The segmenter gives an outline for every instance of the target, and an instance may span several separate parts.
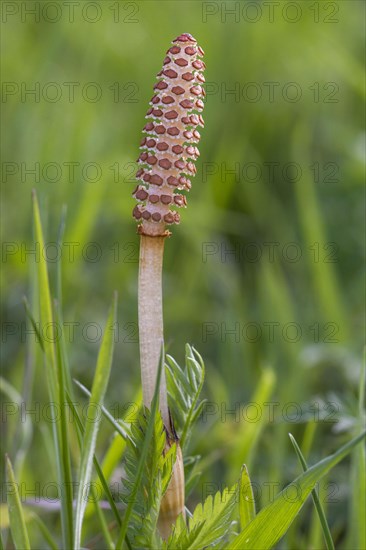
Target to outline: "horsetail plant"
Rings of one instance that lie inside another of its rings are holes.
[[[153,397],[163,340],[162,275],[164,244],[165,238],[170,235],[167,225],[179,224],[180,216],[175,208],[186,207],[186,195],[175,191],[189,191],[191,184],[189,177],[196,174],[195,160],[200,156],[196,144],[201,140],[197,127],[205,125],[202,117],[204,90],[201,85],[205,82],[202,72],[206,66],[202,60],[204,53],[190,34],[184,33],[176,38],[168,50],[154,88],[155,94],[152,98],[146,117],[148,121],[143,130],[145,135],[141,142],[141,152],[138,159],[139,167],[135,177],[141,182],[132,193],[138,202],[133,211],[134,218],[139,221],[140,247],[138,293],[139,339],[142,384],[144,405],[150,409]],[[179,514],[185,517],[184,498],[184,479],[183,458],[168,406],[165,374],[162,370],[159,394],[160,410],[166,433],[166,450],[176,443],[176,459],[170,484],[161,503],[159,522],[159,529],[163,538],[169,535],[171,526]]]
[[[36,270],[39,307],[36,318],[26,303],[27,314],[38,338],[46,369],[49,400],[60,408],[61,414],[52,408],[52,428],[54,453],[50,455],[50,465],[55,462],[58,487],[62,488],[56,510],[60,511],[61,523],[56,518],[51,525],[61,525],[60,533],[53,534],[34,509],[30,512],[24,508],[17,478],[25,478],[15,461],[15,474],[9,454],[6,458],[9,530],[2,517],[2,531],[11,534],[12,541],[0,539],[0,549],[14,546],[16,550],[40,547],[34,541],[35,529],[28,530],[28,522],[35,522],[50,548],[94,548],[102,536],[101,547],[114,550],[147,548],[161,550],[220,548],[227,550],[271,550],[283,537],[311,494],[314,498],[327,548],[335,547],[321,502],[314,491],[317,483],[365,438],[363,420],[365,370],[362,371],[359,389],[359,426],[355,437],[334,453],[308,468],[298,444],[291,438],[304,471],[257,512],[250,477],[244,464],[237,484],[209,495],[185,516],[185,485],[182,451],[186,452],[194,423],[202,412],[205,401],[198,401],[204,380],[205,366],[199,354],[187,343],[184,367],[180,367],[173,358],[163,354],[162,272],[164,241],[170,234],[166,226],[179,223],[179,215],[174,208],[186,206],[185,192],[191,187],[189,176],[195,173],[194,161],[198,156],[196,145],[200,137],[196,127],[204,124],[200,113],[203,108],[203,52],[191,35],[183,34],[173,41],[165,59],[163,70],[159,73],[141,147],[137,177],[141,181],[133,194],[139,202],[132,213],[139,222],[138,231],[141,237],[139,280],[139,332],[144,409],[135,423],[114,418],[103,403],[112,364],[117,303],[115,295],[102,340],[91,391],[75,381],[87,396],[92,409],[101,411],[123,442],[117,449],[112,442],[101,466],[95,453],[100,420],[99,415],[83,418],[73,397],[72,379],[63,332],[60,338],[45,338],[38,326],[61,327],[61,312],[57,304],[53,308],[46,256],[41,254]],[[355,464],[360,490],[353,509],[357,547],[364,548],[364,526],[356,521],[364,516],[363,476],[364,448],[360,446]],[[124,472],[120,509],[110,486],[111,473],[123,454]],[[194,469],[199,457],[186,457],[186,493],[192,489],[200,474]],[[45,243],[37,197],[33,197],[36,240],[44,251]],[[0,390],[21,405],[22,396],[0,378]],[[99,502],[92,482],[93,466],[107,501]],[[97,524],[91,523],[86,505],[89,493],[96,508]],[[75,420],[75,428],[67,425],[67,409]],[[74,452],[71,446],[76,437],[80,452]],[[260,385],[251,401],[257,403]],[[26,500],[26,505],[34,507],[35,501]],[[111,512],[115,523],[107,524]],[[61,264],[57,262],[60,282]]]

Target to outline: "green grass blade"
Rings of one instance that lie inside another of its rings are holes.
[[[311,493],[315,507],[317,511],[322,528],[326,546],[328,550],[334,550],[334,544],[325,514],[316,490],[317,489],[312,489]],[[290,433],[289,435],[290,439],[304,472],[308,471],[308,466],[304,457],[294,437]]]
[[[103,401],[111,369],[114,345],[114,334],[113,327],[116,319],[117,295],[115,294],[113,302],[108,318],[98,357],[95,375],[93,382],[91,396],[89,404],[93,404],[97,413],[96,419],[88,417],[85,422],[85,432],[82,447],[78,480],[78,489],[76,501],[74,549],[80,549],[82,523],[87,501],[85,492],[91,478],[93,459],[96,444],[96,440],[100,422],[98,415],[101,405]]]
[[[101,467],[96,457],[94,457],[94,465],[99,478],[99,480],[103,489],[112,511],[115,517],[116,522],[118,526],[122,526],[122,521],[115,502],[111,493],[107,480],[106,480]],[[96,494],[98,494],[96,488],[94,488]]]
[[[130,518],[132,513],[136,498],[142,479],[145,462],[151,440],[153,436],[156,415],[158,410],[159,402],[159,392],[162,369],[164,368],[164,356],[165,358],[164,350],[162,345],[158,371],[153,400],[151,406],[151,414],[150,414],[140,458],[137,466],[136,479],[133,489],[131,493],[128,505],[126,509],[122,525],[117,542],[116,543],[115,550],[121,550],[125,539]]]
[[[114,550],[114,546],[112,538],[110,533],[108,527],[107,521],[98,501],[98,494],[94,486],[91,486],[91,494],[93,499],[96,515],[99,521],[103,535],[107,545],[107,550]]]
[[[62,254],[59,254],[57,259],[56,268],[56,287],[57,291],[56,294],[58,303],[60,308],[62,309],[62,261],[61,263]],[[57,244],[58,250],[62,249],[64,233],[65,233],[66,217],[67,210],[66,205],[63,205],[59,227],[58,233]]]
[[[60,415],[60,425],[62,440],[62,455],[63,473],[65,482],[64,489],[64,498],[67,509],[70,513],[69,522],[70,528],[73,532],[73,501],[74,497],[73,492],[73,481],[71,467],[70,448],[68,428],[67,422],[68,414],[65,389],[66,369],[64,364],[60,338],[56,338],[56,354],[59,385],[59,402],[61,414]],[[54,317],[58,326],[62,326],[61,319],[58,308],[55,304],[54,313]]]
[[[330,320],[338,326],[338,332],[337,336],[341,342],[349,341],[349,331],[348,320],[342,300],[343,294],[338,281],[334,263],[327,261],[318,261],[309,255],[308,267],[312,277],[315,295],[325,322]],[[319,194],[315,181],[310,176],[310,172],[305,172],[300,180],[296,180],[294,187],[299,221],[302,227],[304,243],[308,250],[313,250],[314,245],[319,246],[318,250],[327,250],[327,232],[324,222],[324,216],[319,198]],[[298,125],[293,134],[293,156],[306,165],[311,165],[311,158],[306,151],[310,151],[309,143],[311,139],[307,125],[303,123]]]
[[[50,374],[52,386],[50,388],[53,393],[56,394],[58,382],[56,368],[56,359],[54,346],[55,336],[53,328],[54,327],[53,320],[51,295],[50,291],[47,264],[43,254],[40,254],[38,265],[38,276],[39,292],[40,306],[41,326],[47,326],[50,330],[51,336],[44,340],[43,344],[47,362],[47,370]],[[35,229],[35,236],[41,251],[45,249],[44,239],[37,196],[34,191],[33,196],[33,210]]]
[[[26,296],[23,296],[23,303],[25,310],[25,312],[32,326],[33,330],[34,330],[38,340],[38,342],[43,352],[45,351],[44,348],[43,338],[42,337],[38,327],[31,310],[28,300]]]
[[[7,484],[7,494],[9,514],[10,528],[14,544],[16,550],[29,550],[31,549],[27,530],[17,484],[14,477],[14,473],[12,467],[9,457],[6,454]]]
[[[94,485],[91,485],[91,491],[93,503],[89,503],[95,510],[106,542],[109,550],[115,549],[110,535],[105,517],[98,501],[98,493]],[[111,509],[114,514],[117,525],[121,525],[121,519],[115,503],[98,461],[95,455],[93,457],[93,462],[99,478],[101,486],[104,490],[105,494],[110,505]],[[70,396],[66,391],[66,398],[76,424],[76,431],[80,449],[82,448],[83,437],[85,430],[76,407],[72,401]],[[86,517],[85,513],[84,517]]]
[[[232,448],[230,454],[230,462],[232,467],[232,471],[238,471],[244,461],[250,470],[254,458],[258,441],[262,432],[265,427],[266,419],[266,415],[262,415],[257,422],[241,422],[236,432],[234,441],[232,443]],[[263,368],[261,376],[254,394],[249,401],[255,404],[262,410],[265,408],[265,403],[269,401],[273,392],[276,382],[276,376],[274,372],[271,368]]]
[[[126,441],[116,432],[110,445],[101,463],[102,472],[106,480],[109,480],[116,468],[121,462],[126,446]],[[102,486],[97,477],[94,481],[98,492],[102,492]]]
[[[342,447],[335,453],[324,459],[313,466],[297,478],[278,495],[273,502],[261,510],[257,515],[249,524],[228,546],[226,550],[269,550],[280,540],[287,531],[292,522],[298,513],[317,482],[323,476],[349,453],[365,436],[366,431],[352,440]],[[295,491],[291,491],[292,487]]]
[[[124,430],[120,424],[114,419],[112,414],[102,405],[101,410],[106,419],[110,422],[113,427],[125,441],[130,440],[132,444],[133,443],[129,435],[126,430]],[[91,394],[89,390],[81,383],[78,380],[74,379],[75,384],[81,389],[84,394],[90,398]]]
[[[356,451],[356,456],[355,456],[357,476],[358,480],[356,497],[357,499],[357,519],[358,527],[357,532],[358,540],[355,542],[358,548],[366,547],[366,523],[365,519],[366,515],[366,477],[365,464],[366,458],[365,447],[361,445]],[[366,358],[365,356],[363,364],[361,368],[361,373],[359,387],[359,425],[361,430],[364,424],[364,410],[365,388]]]
[[[31,521],[33,521],[37,526],[41,532],[44,538],[49,546],[51,550],[58,550],[58,546],[51,533],[45,524],[38,515],[33,512],[31,514]]]
[[[60,385],[58,377],[59,375],[54,343],[57,339],[54,328],[55,328],[48,274],[47,263],[44,254],[41,253],[37,264],[39,296],[40,314],[41,326],[47,327],[47,334],[50,334],[48,338],[43,340],[45,362],[46,366],[47,382],[50,402],[55,406],[51,408],[52,420],[52,427],[58,478],[61,487],[66,487],[68,476],[67,472],[68,468],[64,460],[64,452],[67,442],[63,437],[62,428],[57,413],[60,408]],[[68,548],[72,547],[73,533],[73,510],[68,499],[67,493],[61,490],[61,516],[63,543],[64,547]],[[45,250],[45,245],[37,196],[33,191],[33,211],[35,230],[35,237],[41,251]]]
[[[239,505],[240,525],[242,530],[253,520],[256,514],[255,503],[251,482],[248,471],[246,465],[243,465],[241,472],[241,476],[239,486]]]
[[[8,446],[10,442],[17,440],[18,444],[14,460],[14,468],[18,475],[22,470],[25,457],[31,444],[33,431],[33,426],[29,417],[26,417],[23,422],[18,423],[15,419],[14,423],[19,429],[17,436],[11,427],[11,423],[7,419],[7,441],[3,436],[3,445],[8,448],[9,455],[11,454]],[[7,380],[0,376],[0,393],[2,393],[20,409],[24,398]]]
[[[366,524],[365,520],[366,514],[366,482],[365,461],[366,459],[364,446],[359,446],[353,455],[352,466],[352,489],[351,494],[353,495],[350,510],[348,548],[366,548]],[[364,409],[365,389],[366,351],[360,374],[359,387],[358,414],[358,423],[357,430],[362,430],[365,423],[365,413]]]
[[[58,308],[59,325],[63,327],[64,325],[63,321],[62,294],[62,254],[59,254],[57,258],[56,267],[56,292]],[[61,350],[62,363],[64,366],[64,382],[65,386],[72,397],[72,387],[70,371],[66,349],[65,335],[65,331],[62,329],[60,342]],[[65,231],[67,207],[64,205],[62,209],[61,218],[59,226],[57,244],[58,250],[62,250],[63,244],[63,239]]]
[[[96,466],[97,475],[94,479],[95,489],[99,494],[103,494],[103,490],[105,493],[105,487],[107,484],[107,490],[109,491],[107,483],[116,468],[121,462],[121,460],[126,448],[127,434],[125,440],[117,431],[100,465]],[[139,409],[141,408],[142,392],[139,390],[133,402],[138,404]],[[90,516],[93,510],[92,507],[92,503],[88,503],[85,513],[85,517]],[[108,412],[106,408],[104,407],[105,411]],[[98,466],[100,470],[100,474],[98,470]],[[107,492],[106,494],[108,499]]]
[[[95,455],[94,454],[93,460],[96,471],[99,477],[100,482],[102,486],[115,518],[117,525],[121,526],[122,522],[116,504],[110,491],[109,486],[106,480],[101,467]],[[66,396],[66,397],[74,418],[76,422],[77,432],[77,436],[79,441],[80,449],[82,442],[82,437],[84,433],[84,427],[81,421],[80,416],[76,408],[69,395]]]

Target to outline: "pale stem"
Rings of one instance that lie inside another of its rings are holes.
[[[139,270],[138,297],[139,337],[141,372],[144,405],[150,409],[153,398],[163,340],[162,274],[164,244],[165,236],[155,236],[141,235],[140,247]],[[170,433],[171,429],[168,407],[165,372],[163,368],[161,375],[159,397],[161,415],[166,428]]]

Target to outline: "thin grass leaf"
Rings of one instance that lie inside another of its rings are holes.
[[[62,256],[60,253],[57,258],[56,269],[56,286],[57,292],[56,294],[58,303],[62,312],[62,265],[61,260]],[[58,250],[62,249],[64,233],[65,233],[67,208],[66,205],[63,205],[61,214],[61,218],[58,231],[57,246]]]
[[[41,325],[50,329],[50,334],[48,338],[43,340],[48,390],[50,402],[54,405],[51,409],[52,420],[52,428],[54,444],[54,452],[57,468],[58,481],[61,487],[66,487],[68,476],[68,466],[63,460],[68,448],[57,413],[60,409],[58,370],[54,342],[58,340],[55,331],[55,325],[53,315],[50,289],[48,275],[47,263],[44,254],[40,254],[39,260],[37,266],[40,311]],[[63,542],[64,547],[68,548],[72,547],[73,535],[73,509],[70,503],[67,492],[61,491],[61,518]],[[33,193],[33,213],[35,229],[35,237],[42,252],[45,248],[44,239],[39,208],[37,197],[35,191]]]
[[[101,509],[100,505],[98,501],[98,494],[94,486],[92,484],[91,489],[91,493],[97,517],[99,521],[104,538],[107,545],[107,550],[114,550],[114,545],[108,526],[105,516]]]
[[[31,324],[33,329],[35,332],[37,338],[37,342],[40,346],[42,351],[44,352],[44,345],[42,336],[40,332],[37,324],[31,311],[31,309],[28,300],[26,296],[23,296],[23,299],[22,299],[25,311],[26,314]]]
[[[348,548],[366,548],[366,524],[365,520],[366,514],[366,474],[365,467],[366,455],[364,446],[360,446],[355,451],[352,458],[352,492],[353,496],[350,508],[350,531],[348,543]],[[358,423],[357,430],[362,430],[365,423],[365,412],[364,408],[365,392],[366,351],[365,347],[365,352],[361,368],[359,384],[358,411]]]
[[[53,537],[51,533],[45,524],[41,519],[36,513],[32,512],[31,515],[31,521],[33,521],[37,526],[41,532],[45,540],[51,549],[52,550],[59,550],[58,544],[57,543]]]
[[[356,451],[355,461],[358,481],[356,497],[357,499],[357,524],[358,524],[356,545],[360,548],[366,548],[366,523],[365,519],[366,515],[366,478],[365,463],[366,459],[365,446],[360,445],[360,446]],[[366,349],[363,364],[361,368],[361,373],[359,385],[359,429],[361,430],[364,425],[365,375],[366,377]]]
[[[104,491],[115,520],[118,526],[122,526],[122,521],[108,484],[104,476],[102,469],[99,464],[97,457],[94,454],[93,461],[100,485]],[[100,522],[103,533],[109,548],[114,548],[113,542],[109,534],[105,518],[98,501],[98,497],[97,488],[92,485],[91,489],[93,496],[94,507],[96,508],[97,515]],[[81,449],[83,437],[85,431],[78,412],[68,392],[66,392],[66,399],[76,423],[76,431],[80,449]],[[91,395],[89,391],[85,387],[86,392]],[[126,537],[127,544],[130,549],[129,543]]]
[[[107,482],[105,478],[96,456],[94,454],[93,460],[95,468],[99,478],[101,484],[104,490],[105,494],[115,518],[117,525],[121,526],[122,522],[117,508]],[[78,412],[74,404],[71,400],[70,396],[67,394],[66,398],[71,411],[76,422],[78,440],[81,449],[83,434],[84,436],[84,426],[83,426]]]
[[[108,481],[118,465],[120,464],[121,460],[126,448],[126,441],[117,433],[115,433],[114,436],[101,464],[101,468],[103,473],[104,478]],[[102,485],[97,476],[94,480],[95,485],[98,492],[102,492]]]
[[[129,429],[127,425],[123,422],[123,427],[121,426],[122,422],[120,420],[116,421],[108,410],[101,404],[101,410],[106,419],[110,422],[113,427],[118,433],[125,441],[129,440],[132,444],[133,442],[129,433]],[[74,379],[74,383],[79,387],[86,396],[91,397],[91,392],[81,383],[78,380]]]
[[[241,475],[239,487],[239,506],[240,524],[242,530],[253,520],[256,514],[254,494],[253,494],[251,481],[249,475],[246,465],[243,465],[241,472]]]
[[[24,460],[31,443],[33,431],[32,422],[27,414],[23,422],[16,422],[17,426],[17,436],[18,444],[15,457],[14,464],[15,471],[19,474],[23,466]],[[24,404],[24,397],[20,394],[17,391],[10,383],[0,376],[0,392],[7,396],[10,400],[12,402],[17,405],[19,411],[20,410],[23,402]],[[15,438],[15,433],[10,427],[10,421],[7,422],[8,440],[10,444]]]
[[[299,512],[307,498],[318,481],[347,455],[365,437],[366,431],[353,439],[333,454],[319,462],[297,478],[278,495],[271,504],[262,509],[241,533],[227,546],[227,550],[270,550],[283,536],[287,531],[292,522]],[[291,493],[291,489],[295,489],[295,494]]]
[[[323,532],[324,537],[327,549],[330,550],[334,550],[334,544],[324,511],[317,493],[316,489],[312,489],[311,493],[315,507],[317,511]],[[308,471],[308,466],[304,457],[294,437],[290,433],[289,435],[290,439],[304,472]]]
[[[121,526],[122,522],[120,515],[117,508],[108,484],[105,478],[102,470],[96,457],[94,455],[94,465],[100,482],[105,494],[115,518],[117,525]]]
[[[52,305],[47,266],[46,261],[43,254],[41,254],[38,263],[38,274],[39,294],[40,304],[41,326],[46,326],[50,328],[51,336],[44,340],[44,349],[48,362],[49,371],[51,372],[53,385],[52,389],[54,392],[57,385],[56,363],[55,354],[54,343],[56,339],[55,337],[52,311]],[[39,208],[37,196],[35,192],[33,192],[33,210],[35,229],[35,234],[36,240],[39,244],[41,250],[44,250],[44,239]]]
[[[62,297],[62,259],[63,255],[59,254],[57,257],[56,268],[56,292],[58,308],[58,311],[60,326],[64,326],[63,320]],[[64,366],[64,384],[72,398],[73,396],[73,390],[71,382],[71,377],[67,352],[66,353],[65,331],[62,330],[60,340],[62,363]],[[62,250],[64,233],[65,234],[67,206],[63,205],[61,214],[61,218],[58,231],[57,246],[58,250]]]
[[[105,518],[98,501],[98,495],[95,487],[91,484],[91,491],[95,510],[101,526],[101,528],[109,550],[114,549],[114,545],[111,537],[109,531]],[[101,484],[103,488],[112,511],[114,513],[117,525],[121,525],[121,519],[114,501],[113,497],[110,492],[109,487],[104,477],[95,454],[93,458],[94,465],[99,476]],[[83,437],[85,430],[77,410],[71,400],[69,395],[67,395],[68,404],[73,413],[73,417],[76,421],[77,433],[80,448],[81,450]]]
[[[63,360],[63,356],[59,337],[56,340],[56,348],[59,388],[60,421],[62,441],[62,457],[63,471],[65,482],[64,490],[65,492],[65,504],[68,510],[73,510],[73,502],[74,498],[73,491],[73,480],[71,468],[70,445],[67,421],[68,415],[67,404],[65,391],[66,381],[65,365]],[[57,306],[55,304],[54,313],[54,317],[56,320],[57,326],[62,326],[61,320]],[[73,530],[73,513],[69,519],[71,529]]]
[[[125,432],[126,438],[121,437],[120,433],[116,432],[112,441],[101,464],[101,469],[105,483],[109,480],[112,474],[115,470],[117,466],[121,461],[123,455],[126,449],[126,444],[129,437]],[[102,494],[105,488],[98,476],[94,477],[93,486],[95,485],[95,490],[101,494]],[[142,393],[140,389],[134,401],[140,409],[142,398]],[[85,517],[89,517],[93,512],[93,507],[91,502],[87,506],[85,513]],[[126,429],[131,431],[125,422]],[[110,413],[103,407],[108,414]],[[122,422],[120,418],[118,422]],[[78,384],[80,388],[82,385]]]
[[[332,319],[338,328],[337,338],[342,342],[349,340],[349,329],[348,320],[342,300],[343,295],[338,282],[334,263],[327,261],[314,261],[309,254],[308,259],[308,268],[311,274],[317,303],[324,320]],[[314,180],[306,173],[300,181],[294,182],[295,197],[297,204],[297,215],[302,229],[304,245],[311,250],[315,242],[322,250],[326,249],[328,243],[327,234],[320,202],[318,198],[318,190]],[[309,155],[311,138],[307,125],[302,122],[294,129],[292,141],[293,155],[306,165],[311,163],[311,159]]]
[[[10,528],[14,544],[16,550],[30,550],[31,548],[22,507],[17,483],[16,483],[12,466],[9,458],[6,454],[7,485],[7,495],[9,515]]]
[[[250,470],[260,436],[266,424],[266,415],[262,414],[256,422],[241,422],[235,431],[235,435],[231,443],[232,447],[230,453],[230,461],[233,471],[238,471],[244,461]],[[270,399],[273,392],[276,381],[276,376],[274,372],[271,368],[264,368],[254,394],[249,401],[255,404],[261,410],[265,410],[265,405]]]
[[[309,525],[305,533],[300,527],[301,521],[294,521],[289,530],[287,540],[288,547],[293,548],[297,546],[297,542],[301,536],[303,543],[303,548],[326,549],[323,532],[316,508],[314,506],[309,521]],[[326,515],[327,511],[328,491],[327,480],[328,476],[324,476],[321,483],[319,483],[316,489],[320,503],[323,502],[323,511]],[[337,522],[334,523],[334,538],[337,538]]]
[[[98,412],[103,401],[109,378],[112,361],[114,345],[114,334],[113,329],[116,317],[117,296],[115,293],[113,303],[108,318],[98,357],[97,364],[92,387],[90,402],[98,413],[94,420],[88,416],[85,422],[85,430],[82,447],[78,480],[78,490],[76,500],[75,524],[74,545],[75,549],[80,549],[82,523],[87,501],[87,487],[91,479],[92,467],[97,435],[100,423]]]
[[[137,466],[135,482],[130,495],[129,502],[126,509],[121,529],[116,543],[115,550],[121,550],[126,536],[130,518],[135,504],[136,497],[142,481],[145,462],[148,452],[150,443],[152,439],[154,431],[155,419],[158,410],[159,402],[159,392],[162,370],[164,367],[164,354],[163,343],[162,346],[153,399],[151,405],[151,410],[139,461]]]

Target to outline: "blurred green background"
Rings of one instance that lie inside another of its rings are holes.
[[[364,2],[331,2],[75,2],[73,9],[65,2],[2,2],[3,96],[2,232],[3,242],[2,298],[3,376],[30,402],[45,399],[46,393],[40,353],[27,329],[22,297],[37,302],[32,284],[35,257],[32,231],[31,190],[36,188],[41,205],[53,289],[56,296],[55,257],[62,252],[64,321],[72,374],[90,387],[99,341],[113,289],[119,292],[118,339],[106,403],[111,407],[133,401],[139,386],[137,318],[138,236],[131,214],[134,166],[154,80],[171,41],[182,32],[191,32],[205,51],[207,94],[198,168],[181,222],[166,243],[164,278],[165,338],[168,352],[182,363],[186,341],[194,345],[206,361],[205,396],[215,404],[215,412],[200,422],[192,452],[201,453],[208,467],[192,498],[194,502],[204,492],[204,482],[234,481],[246,456],[245,438],[252,429],[262,436],[251,459],[251,474],[260,484],[269,479],[282,485],[300,471],[286,434],[290,431],[309,444],[310,461],[323,457],[348,438],[355,424],[357,386],[364,338],[364,98]],[[350,490],[348,469],[341,465],[335,470],[336,502],[328,504],[331,524],[344,548]],[[22,476],[30,481],[50,478],[42,426],[35,424]],[[262,423],[239,422],[228,410],[241,411],[259,387],[266,402],[279,403],[273,422],[262,405]],[[322,541],[309,507],[296,534],[307,538],[312,520],[313,541]],[[15,454],[20,444],[19,431],[8,421],[6,451]],[[67,206],[65,238],[61,251],[55,248],[63,206]],[[100,436],[100,455],[106,450],[111,433],[106,429]],[[263,490],[258,503],[270,499]]]

